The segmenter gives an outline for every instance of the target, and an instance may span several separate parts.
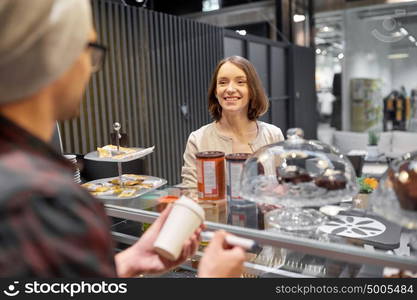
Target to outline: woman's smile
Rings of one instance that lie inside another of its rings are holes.
[[[241,100],[242,97],[234,96],[227,96],[222,98],[227,102],[235,102]]]

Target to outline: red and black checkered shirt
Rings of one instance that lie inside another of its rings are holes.
[[[30,134],[5,118],[0,116],[0,277],[115,277],[114,255],[109,223],[102,204],[92,197],[83,189],[73,182],[73,173],[70,164],[45,143]]]

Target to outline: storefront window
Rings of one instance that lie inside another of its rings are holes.
[[[361,132],[366,131],[398,130],[417,131],[417,26],[417,5],[416,1],[402,3],[378,5],[367,7],[357,7],[336,12],[316,15],[316,61],[317,65],[316,74],[319,109],[322,123],[327,123],[338,129],[349,130]],[[341,72],[341,87],[340,96],[337,89],[338,77]],[[337,106],[339,96],[342,108],[339,112]],[[331,122],[338,119],[342,122],[337,127],[337,122]]]

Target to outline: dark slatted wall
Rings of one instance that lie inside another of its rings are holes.
[[[109,0],[93,0],[94,19],[100,42],[110,47],[104,67],[100,72],[93,75],[82,106],[80,118],[60,124],[65,152],[84,154],[95,150],[97,146],[102,146],[110,143],[111,124],[116,121],[122,123],[122,131],[128,133],[131,147],[147,147],[155,145],[157,150],[146,159],[149,175],[166,178],[170,184],[179,183],[182,163],[182,156],[189,133],[210,121],[207,109],[207,90],[211,75],[218,61],[223,58],[223,32],[220,28],[168,15],[129,6]],[[181,104],[188,107],[188,115],[184,116],[181,112]]]

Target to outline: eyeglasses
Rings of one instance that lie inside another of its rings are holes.
[[[90,42],[86,45],[91,48],[92,52],[91,51],[91,56],[92,72],[96,72],[100,70],[104,62],[105,56],[108,48],[100,44],[94,42]]]

